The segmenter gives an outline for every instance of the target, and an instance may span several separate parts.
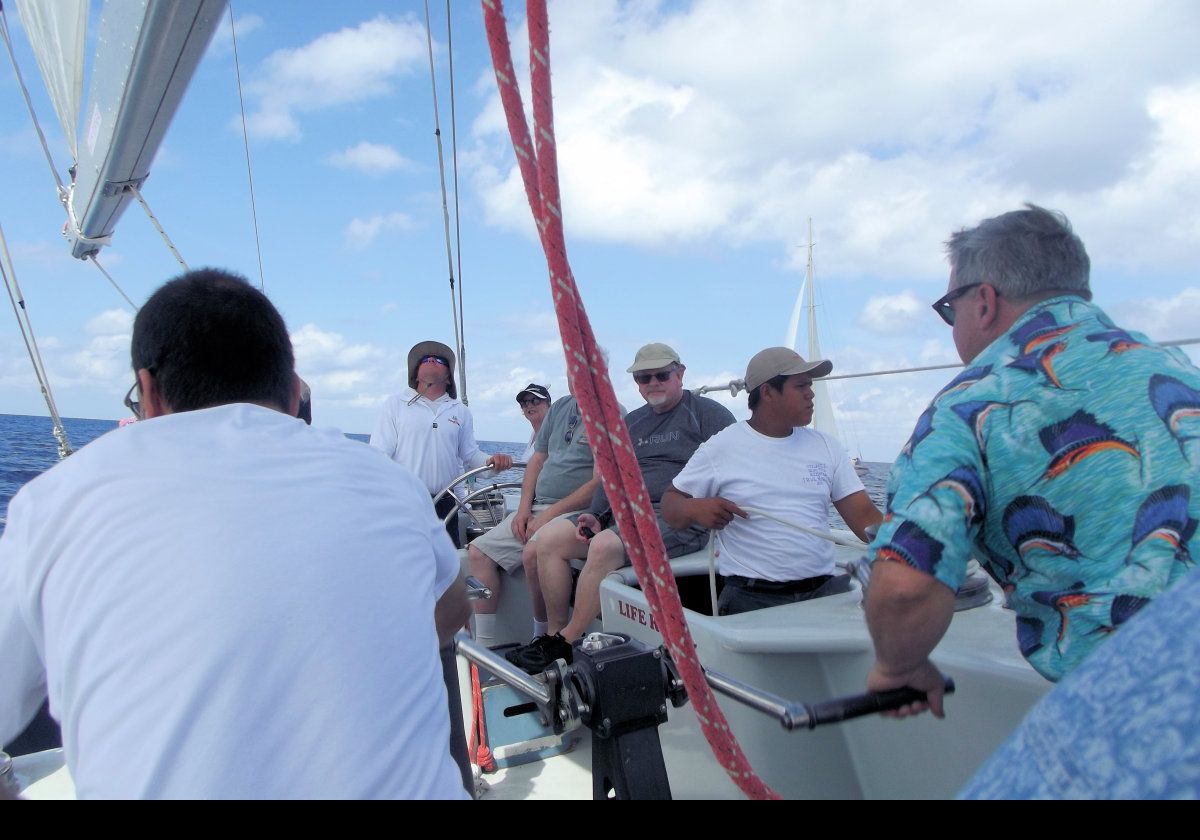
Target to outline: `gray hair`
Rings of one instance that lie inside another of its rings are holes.
[[[946,243],[946,250],[955,278],[955,287],[981,283],[992,284],[1003,297],[1018,300],[1041,297],[1054,292],[1077,295],[1088,301],[1092,298],[1089,282],[1090,261],[1083,244],[1064,215],[1027,203],[1026,209],[1007,213],[985,220],[975,227],[955,232]]]

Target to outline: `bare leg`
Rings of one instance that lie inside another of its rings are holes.
[[[570,642],[583,635],[587,627],[600,613],[599,588],[604,578],[610,573],[624,567],[626,560],[625,549],[620,539],[614,531],[606,530],[597,535],[590,543],[586,563],[581,573],[576,587],[574,611],[570,622],[560,631],[564,639]]]
[[[500,567],[490,558],[472,544],[468,548],[468,554],[470,573],[494,593],[492,598],[472,601],[473,613],[486,615],[495,614],[498,608],[499,594],[501,580]]]
[[[546,612],[549,633],[554,634],[566,625],[569,611],[572,579],[568,560],[587,556],[588,544],[576,538],[576,527],[568,520],[563,519],[549,524],[540,530],[536,544],[538,577]]]
[[[537,553],[537,544],[531,541],[524,546],[522,554],[522,561],[526,576],[527,587],[530,595],[532,616],[535,621],[543,622],[547,620],[545,602],[543,598],[538,574]]]

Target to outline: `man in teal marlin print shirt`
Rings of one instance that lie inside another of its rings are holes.
[[[928,692],[930,709],[941,716],[942,678],[928,658],[953,617],[953,598],[973,554],[1005,591],[1017,616],[1017,638],[1023,656],[1045,677],[1056,682],[1152,598],[1175,583],[1200,556],[1200,373],[1181,350],[1157,346],[1144,336],[1118,327],[1091,299],[1088,255],[1064,216],[1030,205],[954,234],[946,244],[951,268],[948,291],[933,307],[949,326],[966,369],[945,386],[923,413],[892,469],[885,520],[867,552],[873,564],[866,609],[877,657],[867,685],[874,690],[908,686]],[[900,715],[922,711],[926,704],[913,704]]]

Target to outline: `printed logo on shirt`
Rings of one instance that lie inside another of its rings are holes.
[[[639,436],[635,446],[639,447],[651,444],[660,444],[680,440],[680,430],[674,430],[664,433],[657,433],[644,437]]]
[[[828,484],[830,479],[827,465],[823,463],[810,463],[801,478],[802,481],[807,484]]]
[[[455,424],[457,426],[461,425],[460,421],[456,416],[452,416],[448,418],[448,422]]]

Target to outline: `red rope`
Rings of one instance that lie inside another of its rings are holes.
[[[489,773],[495,770],[495,763],[487,741],[485,712],[483,702],[478,668],[475,664],[471,664],[470,668],[473,714],[472,724],[468,747],[468,753],[473,763],[479,766],[482,772]]]
[[[743,792],[753,798],[778,798],[777,794],[756,775],[730,731],[725,718],[705,680],[683,611],[654,513],[605,364],[598,348],[568,261],[562,221],[553,120],[548,18],[546,0],[527,0],[535,146],[530,137],[512,61],[502,0],[481,0],[500,95],[521,174],[548,264],[550,283],[573,391],[579,402],[605,490],[614,509],[621,536],[672,659],[677,664],[703,732],[719,763]]]

